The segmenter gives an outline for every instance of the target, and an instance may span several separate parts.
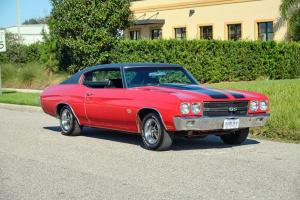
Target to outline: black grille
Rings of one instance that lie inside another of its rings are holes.
[[[207,116],[211,117],[218,116],[243,116],[247,115],[248,107],[248,101],[230,101],[228,102],[204,102],[204,107],[203,116]]]

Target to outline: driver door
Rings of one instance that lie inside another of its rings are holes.
[[[84,75],[83,85],[87,86],[87,90],[85,100],[85,105],[86,115],[89,122],[90,126],[95,127],[122,130],[126,128],[124,116],[125,112],[125,107],[123,106],[124,98],[124,91],[122,82],[121,73],[119,68],[114,68],[110,69],[104,68],[106,69],[101,69],[90,72]]]

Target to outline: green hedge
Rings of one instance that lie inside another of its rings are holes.
[[[287,79],[300,78],[300,43],[283,42],[279,43],[274,42],[248,41],[220,41],[188,40],[183,41],[175,40],[140,40],[136,41],[126,40],[120,40],[113,48],[111,52],[110,62],[114,63],[123,62],[155,62],[181,64],[191,71],[196,78],[201,82],[239,81],[240,80],[254,80],[259,78],[278,79]]]
[[[294,42],[281,42],[241,41],[221,41],[187,40],[183,41],[175,40],[140,40],[136,41],[128,40],[119,40],[111,45],[111,49],[107,55],[108,59],[104,63],[135,62],[145,62],[168,63],[180,64],[186,67],[201,82],[212,82],[231,81],[265,79],[289,79],[300,78],[300,43]],[[70,67],[66,69],[60,67],[56,58],[60,57],[55,42],[48,40],[46,42],[34,44],[28,46],[19,44],[14,36],[8,34],[8,51],[0,54],[0,63],[11,63],[21,65],[32,62],[39,62],[44,69],[52,71],[66,70],[71,73],[75,70]],[[82,66],[83,68],[89,66]]]
[[[38,60],[40,56],[39,50],[40,46],[38,43],[29,45],[25,45],[18,42],[18,36],[14,34],[10,33],[6,33],[6,42],[7,48],[6,52],[4,52],[0,53],[0,63],[15,63],[22,64],[30,62],[38,61]]]

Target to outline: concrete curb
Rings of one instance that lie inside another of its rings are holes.
[[[0,103],[0,108],[11,110],[23,111],[36,112],[41,112],[42,110],[42,108],[40,107],[34,106],[24,105],[8,104],[4,103]]]
[[[3,90],[9,90],[18,92],[27,93],[42,93],[43,90],[29,89],[25,89],[11,88],[3,88]]]

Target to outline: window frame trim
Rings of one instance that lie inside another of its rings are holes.
[[[150,35],[149,39],[153,40],[162,39],[163,39],[163,31],[162,27],[154,27],[156,26],[148,28],[150,29]],[[155,30],[161,30],[161,37],[156,39],[153,39],[152,35],[152,31]]]
[[[85,79],[87,74],[92,73],[98,71],[110,71],[111,69],[111,71],[115,70],[113,71],[118,71],[119,69],[121,79],[122,81],[123,88],[96,88],[99,89],[124,89],[126,88],[123,75],[123,71],[122,67],[105,67],[101,68],[93,70],[86,72],[81,75],[79,83],[83,86],[87,88],[90,88],[84,84]]]
[[[259,34],[258,30],[259,32],[259,29],[258,24],[261,23],[272,22],[273,24],[273,39],[270,41],[274,41],[275,39],[275,34],[274,25],[276,20],[273,18],[269,18],[271,19],[259,19],[254,21],[254,40],[260,40],[258,33]]]
[[[224,27],[224,40],[230,40],[229,37],[229,32],[228,25],[235,25],[240,24],[241,26],[241,36],[239,40],[242,40],[244,36],[243,25],[243,21],[232,21],[230,22],[225,22]]]
[[[165,66],[153,66],[153,68],[174,68],[172,67],[177,68],[181,68],[184,72],[185,75],[189,77],[188,78],[192,81],[195,82],[195,85],[200,85],[200,84],[196,78],[186,69],[182,66],[169,66],[171,67]],[[127,81],[126,78],[126,70],[132,68],[148,68],[148,66],[139,65],[135,66],[126,66],[125,64],[125,66],[121,68],[122,72],[125,84],[126,84],[126,87],[122,86],[125,88],[129,89],[138,88],[136,87],[128,87]],[[137,86],[140,87],[145,87],[143,86]]]
[[[140,35],[142,35],[141,32],[142,32],[141,29],[142,28],[133,28],[129,30],[129,38],[131,40],[137,40],[142,39],[142,36]],[[135,39],[131,39],[131,35],[130,34],[132,31],[136,31],[137,32],[138,30],[139,34],[139,38]]]
[[[185,38],[179,40],[184,40],[188,39],[188,26],[186,25],[179,26],[181,25],[178,26],[174,26],[172,27],[173,29],[173,38],[176,39],[177,39],[176,36],[176,29],[185,28]]]
[[[210,40],[214,40],[215,38],[215,28],[213,27],[215,27],[214,23],[208,23],[206,24],[197,24],[198,29],[197,30],[197,39],[201,39],[201,27],[210,26],[212,27],[212,39]]]

